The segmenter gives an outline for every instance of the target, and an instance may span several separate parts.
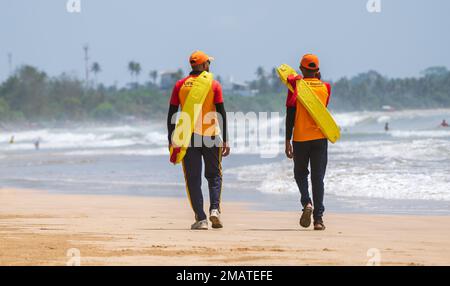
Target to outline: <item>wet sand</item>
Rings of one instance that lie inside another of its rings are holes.
[[[224,230],[190,231],[190,225],[193,221],[193,215],[187,199],[121,196],[51,194],[43,191],[0,189],[0,265],[66,265],[80,262],[81,265],[366,265],[370,263],[385,265],[450,265],[450,216],[410,216],[327,213],[324,219],[327,229],[321,232],[301,228],[298,224],[299,213],[285,212],[255,211],[248,205],[241,203],[223,202],[223,212]]]

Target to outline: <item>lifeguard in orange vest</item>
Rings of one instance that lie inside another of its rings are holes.
[[[305,107],[297,99],[296,88],[297,80],[303,79],[314,92],[320,101],[327,107],[331,92],[331,85],[321,81],[319,66],[319,60],[317,56],[312,54],[307,54],[301,59],[300,68],[302,75],[292,75],[288,77],[288,83],[293,87],[293,91],[289,90],[287,98],[285,152],[287,157],[294,160],[294,176],[301,194],[301,203],[303,207],[303,211],[300,220],[300,225],[305,228],[310,226],[311,222],[311,215],[313,215],[315,230],[324,230],[323,215],[325,209],[323,204],[324,194],[324,179],[327,163],[327,155],[328,141]],[[311,173],[312,191],[312,200],[310,197],[308,189],[308,175]],[[311,172],[308,168],[309,164]]]

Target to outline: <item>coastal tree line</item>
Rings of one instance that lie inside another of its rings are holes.
[[[97,62],[92,63],[91,72],[95,75],[94,84],[88,85],[77,77],[64,73],[59,76],[51,77],[35,67],[27,65],[21,67],[0,85],[0,122],[41,121],[72,121],[138,119],[147,119],[164,118],[171,90],[161,90],[156,83],[157,71],[150,71],[147,76],[148,81],[142,84],[137,79],[143,71],[139,63],[131,61],[128,65],[132,83],[124,87],[106,86],[97,82],[98,75],[103,70]],[[431,67],[422,72],[421,76],[408,78],[388,78],[375,71],[366,72],[350,78],[344,77],[332,83],[333,91],[329,107],[335,111],[378,110],[384,105],[389,105],[396,109],[419,108],[437,108],[450,107],[450,71],[443,67]],[[241,96],[230,91],[225,93],[227,111],[284,111],[284,101],[285,89],[279,81],[274,68],[268,73],[262,67],[258,67],[255,73],[255,79],[246,83],[249,88],[256,91],[253,96]],[[184,75],[180,70],[176,76],[180,78]],[[220,76],[216,79],[221,80]]]

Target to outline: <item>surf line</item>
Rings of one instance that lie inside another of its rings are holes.
[[[183,270],[182,274],[181,272],[177,273],[176,281],[203,281],[204,284],[208,283],[210,276],[211,273],[201,273],[203,272],[198,273],[194,272],[195,273],[188,272],[185,270]]]

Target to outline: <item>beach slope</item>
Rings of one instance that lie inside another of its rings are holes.
[[[300,228],[298,224],[299,213],[256,211],[249,206],[241,203],[223,202],[223,212],[224,230],[192,231],[188,229],[194,218],[187,199],[119,196],[50,194],[42,191],[0,189],[0,265],[64,265],[71,264],[92,265],[365,265],[370,264],[393,265],[450,265],[450,216],[407,216],[327,213],[325,219],[327,229],[321,232]]]

